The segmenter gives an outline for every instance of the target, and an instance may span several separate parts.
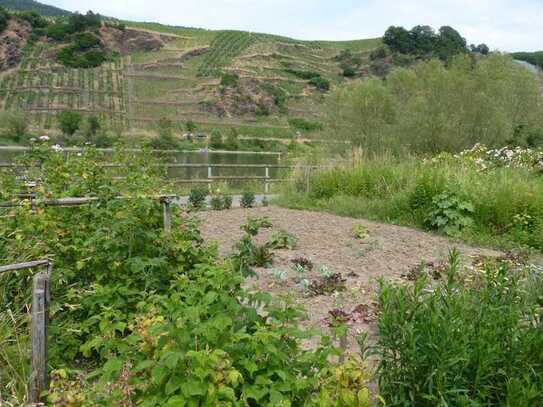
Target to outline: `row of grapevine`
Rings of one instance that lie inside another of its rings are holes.
[[[211,44],[211,49],[205,56],[199,68],[199,75],[204,76],[215,76],[220,75],[222,67],[226,66],[231,60],[233,58],[241,54],[246,49],[256,40],[256,36],[251,33],[235,31],[221,31],[215,38]]]
[[[31,114],[36,125],[44,127],[50,126],[55,115],[62,111],[78,111],[99,116],[112,125],[118,127],[126,127],[126,103],[125,88],[123,82],[123,66],[121,60],[116,60],[94,69],[69,69],[55,64],[43,55],[48,49],[42,45],[37,45],[27,50],[18,70],[14,73],[0,78],[0,108],[8,110],[22,110]]]

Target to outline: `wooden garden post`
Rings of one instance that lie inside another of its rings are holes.
[[[41,394],[48,389],[48,371],[47,366],[48,360],[47,356],[48,336],[49,303],[50,299],[50,275],[52,271],[52,265],[49,263],[46,270],[42,271],[35,275],[33,281],[32,304],[31,336],[32,350],[31,373],[29,387],[29,403],[33,404],[41,402]]]
[[[172,198],[170,197],[166,197],[162,199],[163,204],[164,226],[165,233],[167,236],[171,236],[172,228],[172,210],[171,206],[172,202]]]
[[[208,181],[208,189],[210,193],[212,190],[212,167],[210,166],[208,166],[208,173],[207,177]]]
[[[265,194],[268,194],[269,192],[269,183],[268,181],[270,177],[269,172],[269,167],[266,167],[265,170],[265,178],[266,176],[265,183]]]

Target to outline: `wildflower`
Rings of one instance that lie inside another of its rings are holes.
[[[50,137],[46,135],[42,135],[44,136],[40,136],[39,139],[41,141],[49,141],[50,139]]]
[[[78,157],[81,157],[82,155],[81,151],[80,153],[79,151],[77,154]]]
[[[38,140],[34,137],[32,137],[31,139],[30,137],[30,142],[35,142]]]
[[[53,151],[58,152],[64,151],[63,150],[63,149],[60,145],[56,144],[51,147]]]

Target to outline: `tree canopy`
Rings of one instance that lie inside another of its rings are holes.
[[[455,55],[467,52],[467,46],[466,41],[454,28],[447,26],[441,27],[437,33],[432,27],[428,26],[418,25],[408,31],[403,27],[399,27],[391,26],[384,34],[383,41],[392,51],[404,54],[409,54],[421,57],[438,57],[443,60],[448,60]]]

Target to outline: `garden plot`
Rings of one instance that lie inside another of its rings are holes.
[[[274,250],[274,264],[268,268],[255,268],[259,278],[247,279],[247,286],[270,292],[279,298],[292,301],[304,307],[308,313],[307,326],[328,326],[330,311],[340,309],[350,315],[349,349],[356,351],[356,335],[362,331],[369,331],[371,338],[376,336],[376,313],[375,296],[377,283],[380,278],[391,280],[406,280],[410,272],[421,262],[438,262],[447,259],[449,250],[457,246],[466,262],[477,256],[498,256],[498,252],[470,247],[444,238],[408,228],[365,221],[322,213],[269,207],[267,208],[241,209],[217,212],[204,212],[197,215],[202,221],[201,231],[205,239],[218,242],[220,255],[226,257],[243,234],[239,227],[246,222],[248,217],[268,217],[273,225],[272,229],[263,229],[255,240],[260,244],[265,244],[278,230],[285,230],[298,238],[295,249]],[[344,280],[344,289],[318,295],[311,291],[311,284],[318,291],[326,291],[340,280]],[[296,268],[292,260],[307,258],[313,265],[312,270]],[[337,274],[341,275],[331,279],[331,287],[319,286],[325,275]]]

